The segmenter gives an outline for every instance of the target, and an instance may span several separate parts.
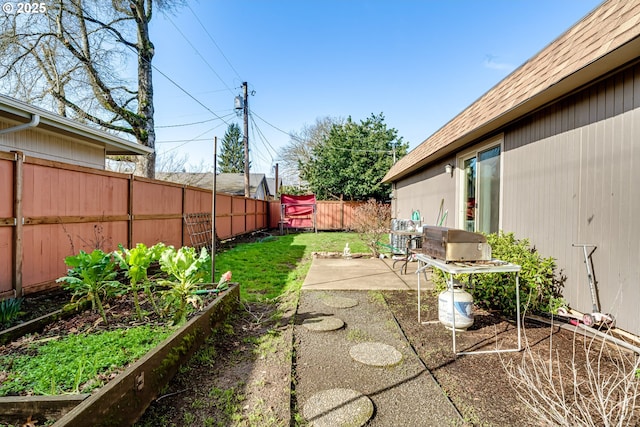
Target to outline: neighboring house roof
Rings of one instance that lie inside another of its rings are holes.
[[[244,195],[244,174],[240,173],[222,173],[217,175],[216,182],[216,187],[218,192],[223,192],[236,195]],[[264,174],[255,174],[249,173],[250,194],[254,197],[261,187],[265,189],[265,191],[269,191],[266,179]]]
[[[583,86],[639,57],[640,49],[640,0],[607,0],[570,29],[517,69],[396,163],[383,178],[383,182],[395,181],[487,134]]]
[[[33,127],[68,135],[104,147],[106,155],[144,155],[153,153],[152,149],[136,143],[109,134],[102,130],[90,127],[70,119],[6,96],[0,94],[0,116],[24,123],[25,129],[29,123]]]
[[[212,173],[166,172],[156,173],[156,179],[208,189],[212,189]],[[244,195],[244,174],[240,173],[224,173],[216,175],[216,191],[237,195]],[[250,174],[250,192],[253,198],[258,194],[261,187],[265,189],[265,191],[269,191],[268,182],[269,180],[265,178],[265,174]]]
[[[167,181],[190,186],[198,187],[210,190],[212,189],[213,181],[211,172],[205,173],[170,172],[157,172],[155,175],[155,179]]]

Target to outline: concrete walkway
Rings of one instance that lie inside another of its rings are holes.
[[[376,426],[451,426],[464,425],[459,414],[415,353],[395,321],[383,298],[371,291],[384,290],[411,290],[417,288],[416,263],[410,263],[407,275],[401,275],[391,269],[392,261],[376,259],[337,259],[315,258],[303,284],[295,322],[296,368],[296,397],[300,413],[314,426],[359,425]],[[361,353],[363,348],[388,349],[394,354],[394,362],[387,366],[373,366],[361,360],[376,356]],[[323,322],[333,317],[344,321],[344,326],[336,330],[321,331],[307,327],[315,322]],[[336,300],[342,303],[351,300],[354,304],[335,304]]]
[[[383,260],[376,258],[354,258],[350,259],[338,258],[314,258],[311,266],[302,286],[302,290],[417,290],[417,276],[415,272],[417,268],[417,262],[408,263],[407,274],[400,274],[399,269],[401,263],[397,263],[395,271],[392,267],[394,261],[387,258]],[[427,283],[422,276],[421,287]]]

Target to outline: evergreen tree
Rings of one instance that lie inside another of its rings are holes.
[[[313,147],[310,161],[301,162],[301,176],[308,182],[310,190],[321,200],[328,199],[365,200],[371,198],[378,200],[386,200],[391,190],[390,184],[382,184],[381,180],[392,165],[394,156],[399,159],[408,152],[408,143],[404,143],[395,128],[387,128],[382,114],[373,115],[357,124],[350,116],[344,123],[333,125],[325,139]]]
[[[231,123],[228,127],[223,138],[218,156],[218,173],[244,173],[244,156],[243,137],[239,125],[235,123]]]

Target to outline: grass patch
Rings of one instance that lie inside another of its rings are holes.
[[[44,342],[33,342],[27,346],[27,353],[19,356],[0,356],[0,372],[7,373],[7,378],[0,387],[0,396],[23,394],[45,395],[86,392],[103,385],[105,378],[118,367],[125,366],[141,357],[167,337],[172,330],[168,327],[139,326],[134,328],[99,333],[70,335],[62,339]]]
[[[367,335],[365,331],[364,331],[360,329],[356,328],[354,329],[350,329],[347,333],[347,338],[349,341],[358,342],[365,342],[369,340],[369,336]]]
[[[368,293],[368,297],[370,301],[383,306],[386,306],[386,301],[382,292],[376,291],[369,291]]]
[[[233,272],[233,280],[240,283],[241,300],[257,302],[279,298],[291,291],[296,291],[300,289],[310,266],[313,252],[342,252],[347,242],[352,252],[370,252],[368,248],[360,241],[355,233],[337,232],[320,232],[318,233],[309,233],[291,234],[280,236],[254,243],[241,244],[216,256],[216,278],[222,272],[230,270]]]

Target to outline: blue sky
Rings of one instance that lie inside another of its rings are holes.
[[[158,153],[188,156],[187,170],[212,169],[213,136],[223,137],[229,123],[242,124],[242,118],[233,113],[234,97],[242,94],[241,85],[244,80],[249,83],[249,106],[253,114],[249,134],[252,171],[272,176],[279,150],[289,142],[288,132],[295,132],[323,117],[351,117],[358,122],[373,114],[383,113],[388,127],[395,128],[412,149],[600,4],[597,0],[301,0],[199,0],[168,16],[157,14],[152,22],[151,33],[156,50],[154,81]],[[197,125],[173,126],[205,121]]]

